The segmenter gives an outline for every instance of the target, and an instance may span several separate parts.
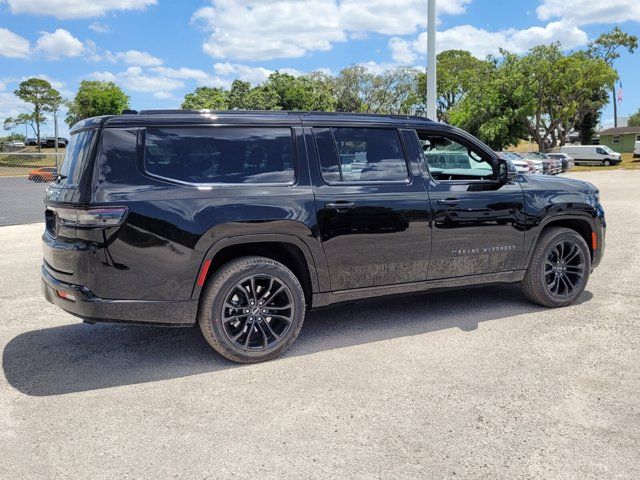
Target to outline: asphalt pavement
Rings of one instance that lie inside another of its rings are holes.
[[[0,228],[0,344],[2,355],[0,385],[0,478],[106,479],[121,478],[277,479],[422,479],[439,478],[528,479],[640,479],[640,223],[640,171],[617,171],[573,174],[599,185],[609,224],[605,257],[576,305],[554,311],[528,303],[515,286],[496,286],[365,302],[350,306],[310,312],[297,342],[284,357],[259,365],[237,365],[226,361],[209,348],[197,329],[169,329],[116,325],[87,325],[45,302],[39,290],[41,224]]]
[[[47,183],[36,183],[28,180],[26,176],[0,176],[0,226],[23,224],[38,222],[44,221],[44,197]]]

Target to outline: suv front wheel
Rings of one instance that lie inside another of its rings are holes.
[[[567,228],[551,227],[543,231],[535,248],[531,262],[521,285],[525,294],[531,301],[547,307],[560,307],[573,304],[583,291],[587,283],[591,268],[591,255],[587,244],[583,237],[575,231]]]
[[[243,363],[253,363],[272,359],[283,353],[296,339],[303,324],[305,313],[305,299],[303,290],[297,277],[283,264],[264,257],[242,257],[226,264],[210,279],[203,292],[199,312],[199,324],[205,338],[218,353],[233,361]]]

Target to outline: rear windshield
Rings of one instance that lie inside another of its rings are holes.
[[[225,183],[229,184],[250,183],[265,183],[288,184],[294,181],[294,159],[291,129],[286,127],[201,127],[199,128],[147,128],[146,133],[144,161],[146,171],[150,174],[169,179],[191,183]]]
[[[59,168],[59,173],[62,177],[59,183],[70,185],[77,185],[80,177],[88,162],[91,154],[92,148],[96,134],[96,130],[85,130],[77,133],[73,133],[67,146],[64,158]]]

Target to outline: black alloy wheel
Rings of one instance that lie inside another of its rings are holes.
[[[583,280],[585,272],[585,263],[584,254],[578,243],[570,239],[563,239],[555,244],[549,251],[547,257],[544,267],[544,278],[546,288],[549,294],[556,298],[561,299],[570,298],[581,284]]]
[[[256,351],[271,349],[285,337],[292,325],[295,309],[291,291],[282,281],[272,275],[264,274],[256,274],[245,278],[231,287],[222,308],[222,320],[224,331],[228,339],[241,349]]]

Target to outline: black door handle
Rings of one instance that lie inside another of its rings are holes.
[[[334,209],[339,211],[342,210],[347,210],[354,209],[357,205],[353,202],[339,201],[336,202],[326,203],[324,208],[330,209]]]
[[[448,198],[444,199],[439,199],[437,200],[437,204],[441,205],[450,206],[455,206],[459,204],[460,200],[456,198]]]

